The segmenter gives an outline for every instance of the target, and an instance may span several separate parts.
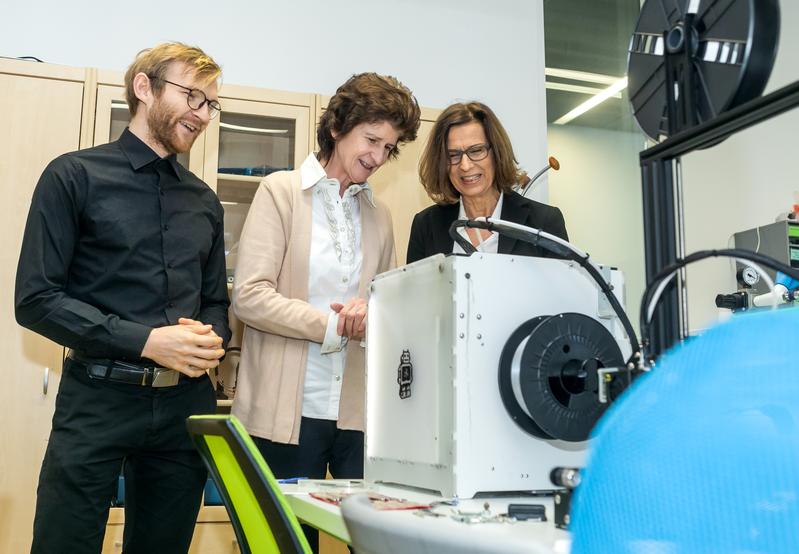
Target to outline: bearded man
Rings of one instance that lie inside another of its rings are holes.
[[[215,396],[207,371],[219,363],[229,336],[222,207],[213,190],[177,162],[176,155],[187,151],[220,109],[217,94],[220,67],[201,49],[173,42],[140,52],[125,74],[126,95],[132,120],[117,142],[62,155],[50,163],[39,180],[31,204],[18,266],[15,296],[17,322],[71,350],[64,363],[51,433],[39,478],[32,552],[100,553],[110,506],[121,470],[125,477],[125,525],[123,550],[127,553],[183,553],[188,552],[207,474],[186,430],[185,419],[191,415],[215,412]]]

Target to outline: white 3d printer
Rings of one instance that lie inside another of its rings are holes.
[[[558,259],[475,253],[470,256],[437,255],[377,276],[371,287],[367,336],[367,387],[365,477],[368,481],[401,484],[440,492],[444,496],[471,497],[480,492],[552,490],[548,475],[555,466],[583,466],[588,434],[608,404],[599,401],[600,380],[604,380],[611,399],[624,388],[626,380],[605,370],[623,366],[631,353],[629,322],[621,309],[624,285],[620,271],[591,264],[589,271],[576,262]],[[603,293],[588,272],[600,273],[609,292]],[[533,229],[540,236],[555,238]],[[494,224],[513,225],[496,220]]]

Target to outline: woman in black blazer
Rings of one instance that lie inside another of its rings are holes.
[[[559,209],[523,197],[512,190],[512,186],[520,181],[520,174],[508,135],[494,113],[481,102],[454,104],[445,109],[436,121],[421,161],[419,173],[421,181],[428,194],[436,204],[416,214],[412,224],[407,254],[407,264],[437,253],[463,252],[449,235],[449,227],[455,219],[486,217],[493,217],[537,228],[568,241],[564,218]],[[488,230],[460,229],[479,251],[532,256],[549,256],[549,251],[506,236],[497,236]]]

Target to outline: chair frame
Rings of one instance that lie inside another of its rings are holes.
[[[292,510],[279,488],[276,480],[251,438],[242,425],[235,417],[226,415],[203,415],[189,417],[186,422],[188,431],[220,493],[228,513],[241,549],[242,553],[260,552],[264,549],[263,541],[271,542],[267,538],[255,539],[247,537],[242,518],[221,475],[217,460],[213,456],[207,440],[210,437],[222,438],[229,448],[238,467],[250,488],[268,526],[277,548],[280,554],[306,554],[312,552]],[[257,550],[253,550],[253,541],[259,544]]]

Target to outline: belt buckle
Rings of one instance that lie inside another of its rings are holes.
[[[160,367],[155,367],[153,370],[153,378],[151,386],[156,388],[173,386],[177,385],[180,377],[180,372],[171,369]]]

